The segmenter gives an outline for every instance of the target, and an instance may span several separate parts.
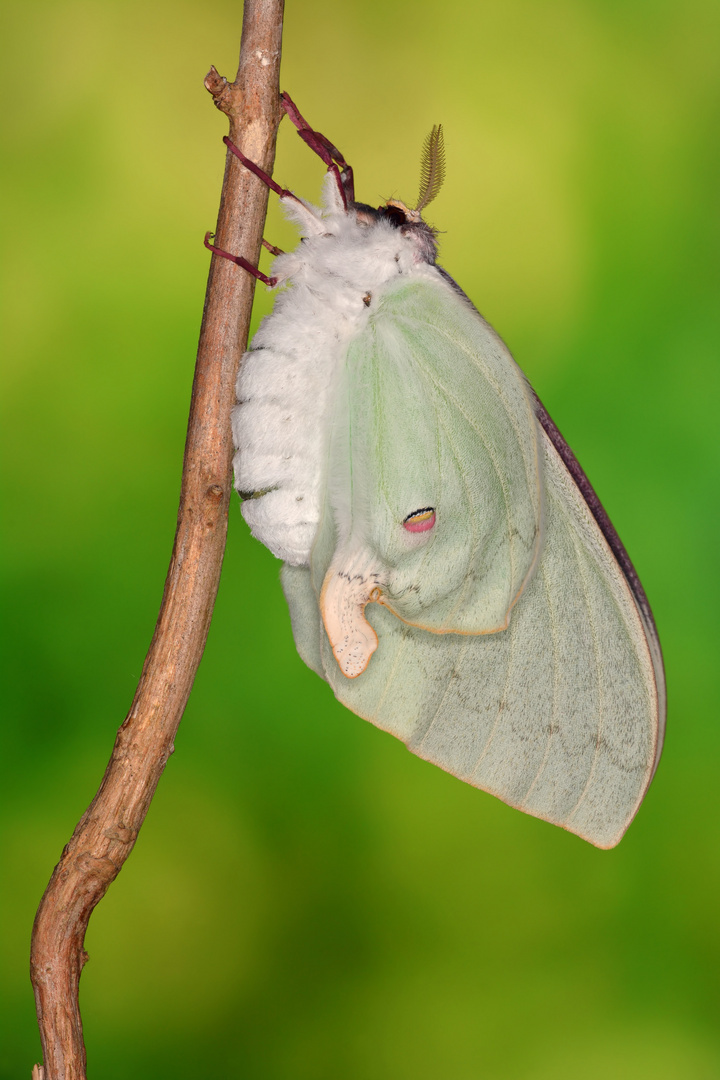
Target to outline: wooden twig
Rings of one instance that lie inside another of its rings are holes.
[[[44,1062],[32,1072],[39,1080],[85,1080],[86,1059],[78,1000],[79,978],[87,957],[83,945],[90,914],[112,883],[132,849],[169,755],[202,655],[218,587],[226,537],[232,450],[229,419],[239,361],[246,347],[255,281],[252,276],[222,258],[212,257],[191,401],[176,535],[159,616],[132,706],[120,730],[100,788],[65,848],[39,906],[33,929],[31,967]],[[236,80],[230,84],[212,67],[204,82],[217,107],[229,117],[229,138],[268,173],[272,173],[279,116],[279,74],[284,0],[245,0],[239,68]],[[258,263],[269,190],[228,153],[216,234],[220,246]]]

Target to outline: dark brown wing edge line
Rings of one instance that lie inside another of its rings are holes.
[[[664,661],[654,618],[649,602],[634,566],[615,528],[580,464],[532,387],[527,383],[534,400],[537,419],[565,466],[588,507],[622,571],[637,605],[648,635],[652,638],[651,654],[656,668],[659,715],[658,745],[654,764],[653,775],[659,761],[664,738],[666,705]],[[468,304],[494,333],[497,333],[484,318],[454,279],[441,267],[436,264],[436,268],[447,282]]]
[[[535,410],[538,421],[560,457],[594,518],[621,570],[636,603],[649,639],[648,643],[656,675],[656,690],[658,702],[658,736],[653,767],[650,777],[651,781],[658,766],[664,742],[666,719],[666,698],[664,660],[653,614],[648,600],[633,564],[609,517],[577,459],[532,387],[530,388],[535,404]]]
[[[580,464],[534,390],[530,387],[535,402],[537,418],[565,465],[597,523],[615,558],[621,568],[641,612],[658,638],[657,631],[650,605],[635,568],[616,530]]]

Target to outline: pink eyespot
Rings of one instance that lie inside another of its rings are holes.
[[[434,508],[430,507],[417,510],[408,515],[402,522],[403,526],[407,531],[415,533],[429,531],[434,527],[436,519]]]

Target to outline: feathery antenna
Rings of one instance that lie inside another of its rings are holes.
[[[418,204],[415,209],[419,212],[437,196],[445,177],[445,157],[442,125],[434,125],[431,132],[427,135],[424,143],[421,161],[420,188]]]

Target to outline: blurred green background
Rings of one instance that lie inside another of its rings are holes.
[[[718,167],[720,10],[715,0],[456,0],[408,2],[288,0],[282,85],[355,166],[359,198],[415,197],[421,141],[434,122],[445,126],[449,178],[429,217],[443,231],[441,260],[502,334],[586,468],[636,563],[654,608],[665,651],[670,701],[667,750],[648,798],[620,848],[607,853],[497,802],[408,754],[402,745],[345,711],[295,654],[274,558],[248,535],[234,499],[223,578],[205,657],[168,767],[135,851],[91,921],[81,995],[91,1076],[255,1080],[711,1080],[720,1076],[719,971],[718,477]],[[0,1078],[28,1077],[40,1054],[26,960],[33,913],[63,845],[93,794],[134,691],[157,612],[174,530],[186,416],[208,264],[201,237],[215,222],[227,129],[201,85],[209,64],[235,75],[241,3],[28,0],[5,6],[3,44],[3,455],[5,511],[0,954]],[[311,199],[318,194],[323,168],[284,122],[275,175]],[[284,248],[293,240],[274,207],[265,235]],[[259,293],[256,318],[270,305]]]

